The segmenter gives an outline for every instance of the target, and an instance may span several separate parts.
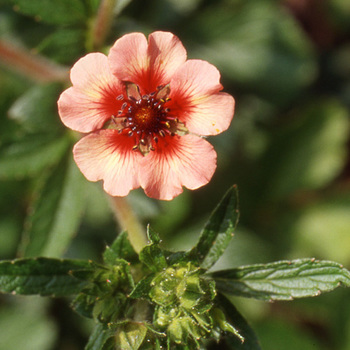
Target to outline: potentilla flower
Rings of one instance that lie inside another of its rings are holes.
[[[80,59],[72,68],[70,77],[73,86],[63,92],[58,102],[59,114],[63,123],[69,128],[87,134],[74,146],[73,153],[77,165],[88,180],[93,181],[104,180],[104,190],[112,196],[126,196],[130,190],[142,187],[148,196],[159,199],[169,200],[180,194],[183,186],[193,190],[209,183],[216,168],[216,153],[211,145],[202,137],[221,133],[229,127],[234,111],[234,98],[228,94],[221,91],[220,73],[214,66],[205,61],[192,59],[186,61],[186,51],[179,39],[170,32],[155,32],[149,35],[148,41],[142,33],[127,34],[116,41],[109,53],[108,57],[101,53],[91,53]]]

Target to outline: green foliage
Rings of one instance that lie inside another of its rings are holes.
[[[86,11],[83,0],[33,0],[29,1],[23,0],[12,0],[16,11],[26,15],[33,16],[37,20],[46,22],[52,24],[60,24],[65,25],[70,24],[83,23],[86,19]]]
[[[261,349],[256,335],[237,309],[251,321],[264,349],[312,349],[316,347],[343,350],[350,348],[349,289],[341,288],[330,295],[323,293],[337,288],[339,284],[349,286],[349,210],[349,113],[350,101],[349,38],[350,8],[347,0],[332,0],[308,5],[303,11],[292,1],[250,0],[151,0],[117,0],[114,5],[111,27],[100,48],[105,54],[117,38],[128,32],[172,31],[184,42],[189,57],[207,60],[219,68],[224,89],[235,97],[237,106],[233,126],[219,137],[210,139],[218,154],[218,168],[209,185],[197,191],[186,191],[171,202],[159,203],[136,191],[131,194],[131,201],[139,217],[148,223],[149,244],[137,255],[124,232],[114,240],[115,224],[99,186],[88,186],[70,156],[76,136],[64,128],[57,113],[57,98],[70,82],[43,83],[5,57],[0,44],[0,258],[27,257],[31,259],[0,260],[0,289],[2,293],[32,294],[74,298],[70,307],[96,325],[87,341],[90,324],[76,325],[67,309],[70,300],[19,298],[0,294],[0,347],[7,350],[68,348],[97,350],[134,349],[146,350],[161,349],[181,350],[204,349]],[[0,0],[0,39],[20,46],[31,58],[37,55],[67,71],[81,57],[93,49],[92,37],[101,0]],[[236,188],[231,188],[202,229],[211,207],[234,182],[240,187],[240,214]],[[317,295],[321,298],[300,299],[292,303],[254,303],[253,299],[278,301]],[[250,298],[246,303],[243,298],[227,299],[223,294]],[[316,256],[317,260],[306,259],[281,261],[300,257]],[[241,223],[236,230],[238,215]]]
[[[239,267],[239,268],[223,271],[218,271],[211,274],[216,282],[218,289],[224,293],[254,298],[268,301],[277,300],[290,300],[294,298],[309,297],[316,296],[324,292],[330,291],[342,285],[346,286],[350,286],[350,272],[341,265],[337,263],[326,261],[320,261],[313,259],[302,259],[291,261],[281,261],[273,263]]]
[[[63,260],[44,258],[34,258],[30,259],[22,259],[7,261],[5,260],[0,262],[0,291],[6,293],[30,295],[35,294],[46,296],[65,296],[73,294],[81,290],[88,282],[84,279],[80,279],[73,276],[73,272],[80,271],[89,273],[94,270],[94,264],[88,261],[76,260]]]
[[[289,300],[296,298],[315,296],[323,292],[332,290],[343,284],[350,287],[350,272],[337,263],[312,259],[279,262],[241,267],[234,269],[210,272],[200,266],[207,258],[210,262],[209,267],[222,254],[237,222],[237,192],[235,188],[230,188],[205,225],[197,245],[187,253],[171,253],[160,246],[161,242],[158,234],[148,226],[147,231],[149,243],[139,254],[139,259],[130,244],[125,231],[103,253],[104,265],[82,260],[35,258],[0,262],[0,290],[5,293],[56,296],[76,295],[72,305],[73,309],[83,316],[95,319],[95,326],[85,349],[108,350],[116,349],[145,350],[166,346],[170,349],[176,349],[179,345],[189,349],[202,349],[206,339],[220,341],[225,333],[227,342],[232,349],[260,350],[260,346],[252,329],[231,303],[222,295],[217,292],[267,300]],[[142,276],[141,280],[135,284],[135,280]],[[124,259],[130,257],[131,263]],[[213,246],[216,252],[211,254]]]
[[[236,186],[235,186],[229,190],[212,214],[204,228],[197,244],[190,253],[190,255],[197,259],[203,268],[210,268],[224,252],[233,236],[233,232],[238,222],[239,215],[238,206],[238,194]]]
[[[45,168],[49,168],[58,162],[66,150],[67,150],[70,143],[66,137],[60,138],[53,138],[49,136],[31,134],[19,141],[7,147],[3,150],[2,158],[0,160],[0,179],[7,179],[11,178],[18,179],[35,176],[41,173]]]
[[[32,214],[27,217],[21,250],[22,254],[27,257],[34,256],[44,256],[59,257],[64,253],[68,246],[80,223],[82,212],[84,208],[84,184],[82,176],[69,156],[48,174],[45,174],[43,181],[33,198],[32,209]]]

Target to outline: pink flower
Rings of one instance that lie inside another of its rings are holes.
[[[141,33],[128,34],[116,41],[109,53],[108,57],[100,53],[91,53],[80,59],[72,68],[70,77],[73,85],[62,93],[58,102],[59,113],[62,121],[69,128],[87,134],[74,147],[73,152],[76,163],[87,179],[91,181],[104,180],[104,190],[113,196],[125,196],[132,190],[141,186],[148,196],[159,199],[169,200],[182,193],[182,186],[192,189],[199,188],[209,182],[216,168],[216,153],[211,145],[201,136],[216,135],[227,129],[233,117],[234,109],[234,98],[228,94],[221,92],[220,73],[213,65],[201,60],[186,60],[186,51],[179,39],[169,32],[153,32],[148,39]]]

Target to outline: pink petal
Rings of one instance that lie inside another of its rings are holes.
[[[170,107],[173,113],[183,122],[185,122],[186,126],[191,132],[203,135],[215,135],[222,132],[228,128],[232,120],[234,112],[234,98],[228,94],[219,92],[222,88],[220,81],[220,73],[215,67],[206,61],[196,60],[189,60],[179,68],[172,78],[170,84],[172,103]]]
[[[101,128],[108,119],[120,109],[121,102],[115,98],[123,93],[123,87],[120,81],[116,77],[111,74],[106,55],[99,53],[93,53],[87,55],[79,60],[73,67],[71,71],[71,79],[73,86],[62,93],[59,99],[58,104],[59,114],[63,123],[70,128],[82,132],[89,132]]]
[[[138,85],[143,93],[150,93],[156,90],[157,86],[168,84],[172,75],[186,60],[186,51],[181,42],[176,36],[168,32],[155,32],[149,35],[149,43],[144,35],[140,33],[134,33],[125,35],[117,41],[111,49],[108,58],[113,73],[121,80],[126,81],[130,81]]]
[[[150,197],[165,200],[171,200],[182,192],[182,186],[192,189],[198,188],[208,183],[213,175],[216,168],[216,153],[211,145],[203,139],[193,135],[187,135],[180,137],[175,136],[171,138],[168,137],[160,139],[155,151],[150,153],[142,159],[140,177],[140,183],[146,194]]]
[[[100,130],[84,137],[75,145],[73,150],[74,158],[81,171],[88,180],[93,181],[104,180],[104,188],[106,192],[113,196],[126,196],[130,190],[140,187],[138,179],[139,165],[138,165],[143,156],[139,152],[131,151],[134,144],[133,138],[119,134],[114,130]]]

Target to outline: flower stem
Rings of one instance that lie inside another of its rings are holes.
[[[13,44],[6,40],[0,40],[0,62],[2,62],[12,69],[40,83],[51,82],[65,82],[69,80],[69,69],[63,66],[58,65],[39,55],[33,53],[21,47],[13,45]]]
[[[91,33],[91,41],[88,46],[90,46],[88,51],[99,50],[103,46],[107,36],[110,30],[114,13],[114,9],[116,4],[116,0],[102,0],[99,7],[97,15],[92,24]]]
[[[116,217],[118,222],[122,229],[127,230],[130,242],[137,253],[139,253],[147,244],[147,240],[146,236],[145,231],[139,222],[128,201],[126,197],[111,197],[111,203]]]

